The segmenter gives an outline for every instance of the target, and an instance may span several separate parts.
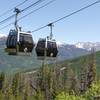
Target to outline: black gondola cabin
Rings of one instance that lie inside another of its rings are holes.
[[[22,31],[17,32],[16,30],[10,30],[6,43],[6,52],[9,54],[15,54],[15,55],[19,53],[19,52],[24,53],[31,53],[33,49],[34,45],[33,39],[32,38],[32,34],[29,32],[20,32]]]
[[[57,56],[58,52],[57,45],[55,40],[43,39],[40,38],[37,44],[36,49],[36,53],[38,58],[45,58],[43,57],[55,58]]]

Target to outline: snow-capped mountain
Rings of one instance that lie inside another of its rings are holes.
[[[100,49],[100,42],[94,42],[96,43],[90,42],[79,42],[74,45],[78,48],[80,48],[85,49],[89,51],[92,49],[90,48],[95,48],[96,51],[99,51]]]
[[[78,48],[74,45],[70,45],[65,43],[57,42],[59,54],[58,52],[58,59],[60,60],[71,59],[79,56],[84,55],[88,53],[88,51],[80,48]],[[0,47],[5,47],[6,38],[5,37],[1,37],[3,38],[0,38]]]
[[[60,60],[71,59],[84,55],[91,53],[88,51],[88,50],[80,48],[78,48],[74,45],[64,44],[60,45],[58,45],[58,49],[59,53],[58,52],[58,57]]]
[[[0,47],[4,47],[7,37],[8,36],[4,34],[0,34]]]
[[[0,38],[7,37],[7,35],[5,34],[0,34]]]

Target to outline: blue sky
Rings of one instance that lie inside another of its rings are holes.
[[[54,38],[58,41],[71,44],[71,43],[82,42],[89,42],[87,41],[94,42],[100,42],[100,7],[100,3],[97,4],[81,12],[74,15],[59,22],[55,24],[54,25],[53,30]],[[22,26],[22,29],[25,31],[34,30],[49,23],[58,19],[66,15],[83,7],[87,5],[96,1],[97,0],[56,0],[51,4],[46,7],[41,9],[34,13],[19,21],[19,26]],[[14,7],[24,0],[1,0],[0,3],[0,15],[4,12]],[[43,29],[34,33],[33,34],[33,38],[36,42],[39,38],[40,37],[47,37],[45,36],[49,35],[49,28],[47,27]],[[33,7],[25,12],[25,13],[20,14],[19,17],[23,16],[24,15],[37,8],[51,0],[45,0],[45,1],[37,6]],[[23,9],[28,6],[34,2],[38,1],[36,0],[28,0],[26,3],[19,7],[21,9]],[[0,33],[4,34],[8,34],[10,29],[15,27],[12,25],[2,30],[0,30]],[[0,21],[15,13],[12,10],[10,13],[4,16],[0,17]],[[0,28],[14,21],[14,19],[12,19],[7,22],[1,25],[0,24]]]

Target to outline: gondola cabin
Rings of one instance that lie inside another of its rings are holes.
[[[19,53],[25,53],[23,54],[28,53],[32,53],[33,47],[34,47],[34,43],[32,38],[32,34],[29,32],[20,32],[22,31],[17,32],[16,30],[10,30],[6,43],[6,49],[5,49],[7,53],[13,55],[17,55]]]
[[[38,59],[42,60],[46,58],[51,58],[49,59],[53,58],[56,58],[58,53],[57,45],[55,40],[50,40],[46,38],[47,39],[42,39],[40,38],[37,44],[36,48],[36,52]]]

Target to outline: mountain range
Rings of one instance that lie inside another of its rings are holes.
[[[83,48],[79,48],[75,46],[77,45],[71,45],[64,43],[59,43],[61,42],[58,43],[57,41],[58,47],[58,52],[59,50],[58,56],[58,60],[72,59],[72,58],[76,57],[87,54],[88,52],[89,54],[88,50],[87,50]],[[1,36],[0,39],[0,45],[1,49],[3,47],[5,47],[6,40],[6,36]]]
[[[37,60],[36,54],[34,49],[33,52],[31,56],[10,56],[5,53],[4,50],[6,39],[6,37],[4,36],[2,37],[0,37],[0,71],[4,71],[10,73],[8,72],[13,73],[19,71],[24,71],[36,68],[42,65],[42,61]],[[74,45],[64,44],[66,43],[62,44],[63,43],[58,44],[58,51],[59,51],[57,59],[59,61],[64,61],[64,60],[76,58],[80,56],[89,54],[90,53],[90,49],[89,49],[91,45],[86,46],[89,48],[85,48],[87,47],[81,42],[79,46],[78,44],[80,43],[78,43]],[[81,45],[82,43],[82,47]],[[97,46],[98,48],[98,45]]]
[[[100,51],[100,42],[94,42],[96,43],[92,42],[79,42],[72,45],[66,44],[67,43],[57,42],[58,46],[58,48],[62,48],[67,47],[67,49],[72,48],[82,49],[81,50],[83,49],[87,51],[90,51],[92,49],[90,48],[95,48],[96,51]],[[0,47],[5,45],[5,42],[7,38],[7,35],[3,34],[0,34]]]
[[[94,42],[96,43],[90,42],[79,42],[74,45],[78,48],[80,48],[85,49],[89,51],[92,49],[90,48],[95,48],[96,51],[100,51],[100,42]]]
[[[7,37],[5,36],[0,35],[0,47],[4,47],[5,45],[5,44]]]

